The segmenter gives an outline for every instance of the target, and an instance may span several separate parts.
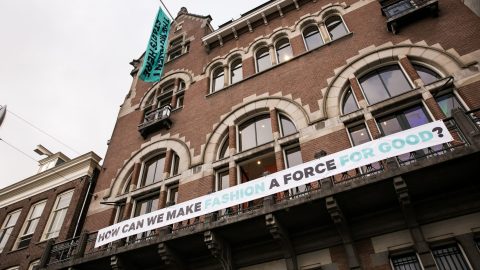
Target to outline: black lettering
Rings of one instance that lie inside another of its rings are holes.
[[[314,168],[310,167],[308,167],[304,169],[305,178],[312,177],[314,176]]]
[[[106,239],[110,238],[110,237],[112,233],[113,232],[109,231],[105,233],[105,237]]]
[[[329,171],[332,170],[336,169],[336,167],[334,159],[330,159],[332,160],[329,160],[326,162],[327,168]]]
[[[201,211],[201,202],[198,202],[195,204],[194,211],[197,212]]]
[[[98,237],[98,241],[104,241],[105,239],[105,233],[101,233],[103,234],[99,234]]]
[[[129,226],[130,225],[126,224],[122,227],[122,233],[126,233],[130,230],[128,230]]]
[[[301,171],[295,171],[293,174],[293,179],[296,181],[298,181],[302,179],[303,177],[303,172]]]
[[[129,226],[128,232],[129,231],[135,230],[135,224],[133,221]]]
[[[159,223],[163,222],[164,214],[163,213],[158,215],[157,216],[157,223]]]
[[[271,183],[269,189],[271,189],[275,187],[280,187],[280,186],[276,179],[274,177],[271,181]]]
[[[155,224],[155,221],[157,216],[151,216],[153,217],[148,217],[147,220],[147,225],[150,226]]]
[[[178,212],[176,217],[178,218],[178,217],[186,215],[185,214],[183,207],[181,208],[180,208]]]
[[[325,173],[325,169],[323,167],[321,170],[321,167],[326,166],[322,163],[320,163],[316,165],[315,168],[315,172],[319,174],[323,173],[324,171]]]
[[[283,176],[284,180],[284,183],[285,185],[288,184],[288,181],[291,180],[291,174],[287,174]]]
[[[186,213],[187,215],[193,213],[193,205],[188,205],[190,206],[186,206]]]
[[[136,229],[141,228],[143,228],[144,223],[143,218],[142,220],[138,220],[137,223]]]
[[[116,227],[118,228],[112,229],[112,237],[114,237],[118,235],[120,228],[121,227]]]
[[[171,220],[171,219],[175,218],[176,214],[176,209],[174,210],[168,211],[167,214],[167,220]]]

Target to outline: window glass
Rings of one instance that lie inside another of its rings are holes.
[[[421,78],[424,83],[425,84],[429,84],[436,81],[441,78],[441,76],[432,70],[420,65],[413,65],[418,74]]]
[[[180,108],[183,107],[184,103],[184,95],[178,95],[177,98],[176,104],[176,108]]]
[[[416,107],[405,111],[405,117],[408,123],[409,128],[411,128],[419,126],[425,124],[429,122],[429,120],[423,109],[420,107]]]
[[[32,206],[30,210],[19,238],[17,244],[16,243],[16,248],[21,248],[25,247],[29,245],[36,228],[40,219],[41,215],[43,212],[46,202],[47,201],[43,201]]]
[[[182,48],[180,47],[177,49],[176,49],[173,51],[169,53],[169,58],[168,56],[169,61],[173,60],[181,56],[182,54]]]
[[[346,28],[342,20],[339,16],[330,16],[325,22],[325,24],[330,35],[332,40],[334,40],[348,33]]]
[[[320,46],[323,45],[323,40],[320,34],[319,30],[317,26],[312,25],[308,27],[303,31],[303,34],[307,50],[311,50]]]
[[[138,201],[136,205],[135,212],[135,216],[139,216],[148,213],[158,210],[159,198],[158,196],[154,196],[156,197],[152,197]]]
[[[269,68],[273,65],[272,64],[270,57],[269,49],[265,47],[259,49],[256,54],[257,70],[257,72],[260,72]]]
[[[272,141],[273,139],[271,124],[270,118],[268,117],[269,118],[264,118],[257,121],[256,122],[256,129],[257,145],[261,145],[266,143]]]
[[[283,136],[287,136],[293,134],[297,132],[297,130],[294,124],[290,119],[283,115],[280,115],[280,121],[281,125],[282,133]]]
[[[300,147],[297,146],[297,147],[289,149],[285,151],[286,155],[286,160],[287,162],[286,167],[288,168],[293,167],[297,165],[299,165],[303,163]]]
[[[460,249],[457,244],[448,245],[434,248],[432,250],[435,260],[439,269],[444,270],[448,270],[452,269],[459,270],[470,270],[470,269]]]
[[[225,189],[229,187],[230,186],[229,181],[229,171],[227,170],[225,171],[221,171],[223,172],[218,173],[217,186],[217,191]]]
[[[58,196],[51,215],[50,225],[46,227],[48,228],[44,238],[48,239],[53,238],[58,236],[62,226],[71,200],[73,195],[73,190],[71,190]]]
[[[436,100],[442,111],[445,115],[446,117],[450,117],[452,116],[451,111],[456,108],[461,108],[463,107],[457,99],[453,93],[450,93],[436,98]]]
[[[351,89],[349,89],[346,93],[344,98],[343,109],[343,114],[347,114],[352,112],[358,110],[358,107],[354,97]]]
[[[284,62],[287,61],[293,57],[293,53],[288,39],[286,38],[284,38],[282,39],[276,43],[276,50],[278,63]]]
[[[422,270],[422,268],[415,253],[407,253],[409,254],[404,254],[396,256],[391,257],[392,264],[394,270]]]
[[[387,99],[394,96],[398,95],[411,90],[411,87],[407,80],[405,76],[398,65],[390,65],[392,66],[383,67],[369,73],[361,78],[359,81],[366,96],[369,103],[374,104]]]
[[[167,203],[173,204],[177,204],[178,202],[178,186],[173,186],[168,188],[168,194]]]
[[[220,68],[215,69],[213,73],[212,84],[212,91],[214,92],[224,88],[224,72],[223,67],[218,67]]]
[[[17,210],[19,211],[12,212],[8,214],[7,215],[4,221],[0,231],[0,252],[2,252],[11,234],[16,223],[21,212],[21,210]]]
[[[165,155],[163,154],[153,158],[146,162],[145,166],[145,170],[143,179],[142,186],[146,186],[151,184],[157,182],[162,179],[164,170],[165,160]]]
[[[249,123],[241,127],[239,132],[240,134],[240,145],[241,150],[244,150],[252,148],[256,146],[257,145],[256,138],[255,123],[253,122],[254,123]]]
[[[160,96],[157,100],[158,109],[159,108],[161,108],[167,105],[171,105],[170,104],[172,100],[172,91],[168,91],[170,92],[166,92]]]
[[[33,270],[36,265],[37,267],[40,263],[40,260],[36,260],[36,261],[31,262],[29,266],[28,270]]]
[[[180,158],[176,153],[173,153],[172,157],[171,174],[173,176],[177,175],[179,174],[179,170]]]
[[[229,154],[229,137],[227,136],[224,140],[219,152],[219,159],[221,159],[226,158]]]
[[[231,84],[233,84],[242,80],[243,78],[242,61],[241,59],[237,59],[231,63]]]
[[[350,128],[349,129],[350,137],[352,141],[353,146],[361,145],[362,144],[370,141],[371,140],[365,125],[363,124]]]
[[[273,152],[272,152],[265,155],[256,157],[246,161],[242,162],[239,166],[239,170],[241,179],[241,183],[256,179],[264,176],[265,172],[270,174],[277,171],[275,156]]]
[[[185,90],[186,87],[186,83],[182,80],[180,80],[178,86],[178,91],[176,92],[179,92]]]

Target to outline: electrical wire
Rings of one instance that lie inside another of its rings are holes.
[[[8,109],[7,108],[7,112],[11,114],[19,119],[23,121],[37,130],[47,136],[64,146],[76,153],[78,155],[80,155],[80,153],[71,147],[67,145],[58,139],[51,135],[45,131],[36,126],[32,123],[20,116],[16,114],[12,111]]]

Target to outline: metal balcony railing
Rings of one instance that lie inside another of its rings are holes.
[[[437,16],[438,12],[438,0],[379,0],[382,7],[382,14],[387,17],[387,29],[393,33],[396,34],[399,28],[400,22],[405,22],[420,17],[424,14],[430,12],[433,16]]]
[[[150,111],[146,113],[143,122],[137,127],[142,136],[145,137],[150,133],[154,131],[164,127],[168,129],[171,127],[172,123],[170,117],[172,109],[171,105],[167,105],[160,108]]]

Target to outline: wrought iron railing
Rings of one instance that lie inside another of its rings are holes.
[[[50,255],[48,258],[47,265],[51,265],[64,262],[68,260],[76,254],[78,247],[79,241],[79,237],[77,237],[72,239],[54,244],[51,249],[50,251]]]
[[[143,123],[139,125],[139,129],[140,129],[149,125],[155,122],[158,122],[165,119],[168,119],[170,116],[172,108],[169,104],[160,108],[151,111],[146,113],[144,119]]]

